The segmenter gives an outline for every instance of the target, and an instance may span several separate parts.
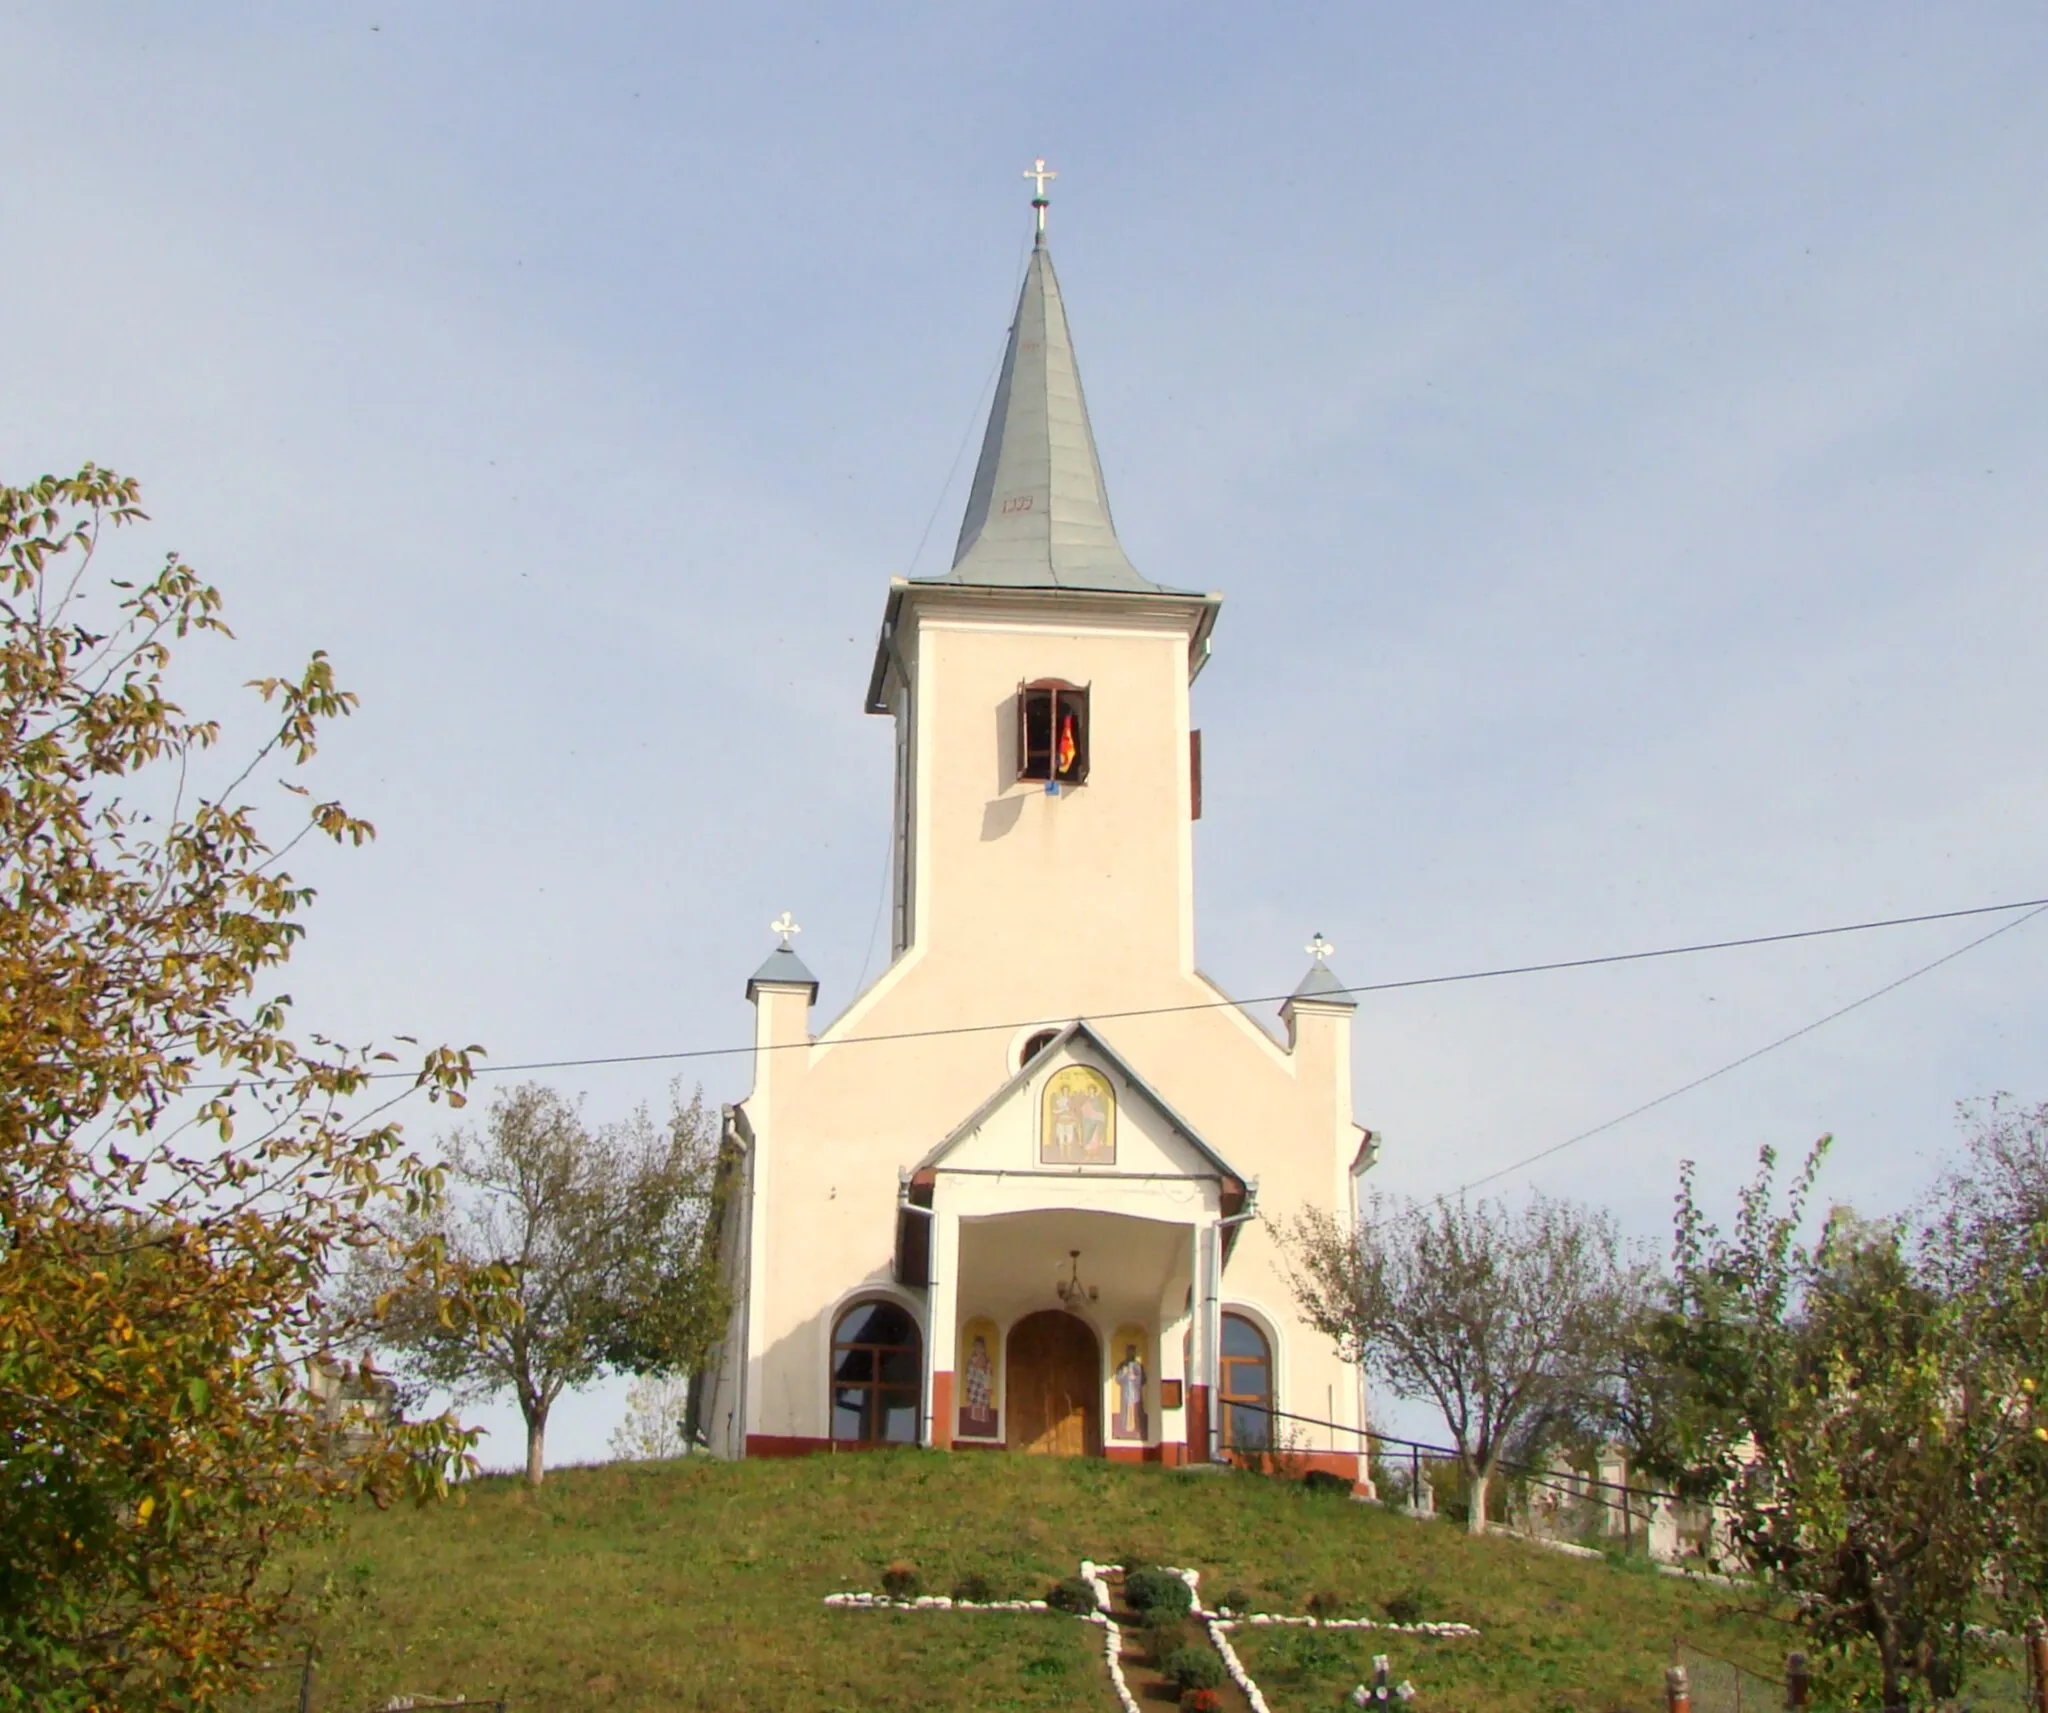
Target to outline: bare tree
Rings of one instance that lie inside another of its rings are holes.
[[[526,1084],[498,1095],[481,1132],[458,1132],[446,1141],[449,1202],[426,1229],[454,1259],[502,1273],[519,1312],[492,1324],[450,1322],[429,1292],[392,1287],[373,1262],[360,1269],[350,1288],[356,1301],[370,1300],[382,1327],[382,1341],[411,1380],[469,1399],[513,1393],[526,1426],[528,1483],[542,1483],[547,1417],[562,1392],[611,1369],[645,1374],[696,1366],[722,1322],[721,1299],[712,1242],[716,1125],[698,1095],[685,1104],[676,1090],[667,1123],[657,1125],[643,1108],[627,1122],[591,1131],[573,1104],[545,1086]]]
[[[625,1416],[613,1431],[608,1444],[615,1460],[654,1460],[680,1458],[691,1450],[685,1426],[689,1377],[674,1373],[649,1374],[635,1381],[628,1392]]]
[[[2004,1094],[1965,1103],[1958,1110],[1965,1133],[1964,1153],[1937,1184],[1922,1241],[1930,1260],[1952,1289],[1989,1272],[2039,1277],[2048,1267],[2041,1234],[2048,1225],[2048,1103],[2020,1107]]]
[[[1607,1215],[1539,1195],[1519,1210],[1501,1204],[1374,1198],[1354,1234],[1320,1210],[1298,1219],[1287,1232],[1292,1284],[1305,1318],[1399,1396],[1430,1400],[1443,1415],[1471,1490],[1468,1528],[1477,1535],[1486,1529],[1488,1487],[1516,1438],[1541,1421],[1569,1415],[1612,1368],[1611,1354],[1630,1289],[1615,1229]]]

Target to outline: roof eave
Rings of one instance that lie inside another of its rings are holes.
[[[893,663],[901,673],[900,656],[895,646],[896,627],[907,584],[905,579],[892,577],[881,628],[879,632],[864,711],[870,714],[887,714],[892,711],[886,698],[888,675]]]

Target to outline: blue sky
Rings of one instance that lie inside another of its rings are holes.
[[[1285,991],[1316,928],[1357,983],[2046,895],[2048,528],[2048,20],[2035,5],[1124,7],[124,6],[71,2],[9,10],[0,480],[97,460],[143,479],[155,529],[223,585],[241,644],[196,661],[194,704],[324,646],[365,705],[322,755],[318,781],[379,824],[375,850],[306,864],[323,897],[291,987],[308,1028],[483,1042],[504,1062],[744,1042],[743,982],[787,906],[834,1013],[878,963],[890,744],[860,703],[887,577],[944,568],[1029,232],[1023,166],[1056,166],[1052,233],[1121,536],[1141,571],[1228,597],[1198,704],[1208,779],[1197,853],[1202,963],[1237,993]],[[1384,1133],[1387,1188],[1442,1190],[1602,1121],[1835,1009],[1983,931],[1956,924],[1695,960],[1369,998],[1358,1013],[1358,1116]],[[2015,932],[1786,1049],[1509,1181],[1605,1201],[1642,1235],[1661,1234],[1681,1157],[1723,1195],[1762,1146],[1839,1136],[1829,1189],[1875,1212],[1910,1199],[1954,1143],[1953,1103],[2000,1088],[2043,1099],[2044,922]],[[599,1117],[663,1094],[660,1068],[561,1075]],[[612,1389],[566,1408],[555,1455],[597,1456],[618,1404]],[[710,1061],[709,1095],[744,1093],[742,1061]]]

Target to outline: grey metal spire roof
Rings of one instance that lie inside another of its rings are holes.
[[[1317,959],[1289,998],[1313,1001],[1356,1010],[1357,1001],[1325,961]]]
[[[748,981],[746,991],[747,1000],[753,1001],[760,986],[766,984],[809,987],[811,1000],[815,1001],[818,989],[817,980],[790,946],[786,942],[770,954]]]
[[[1057,587],[1134,592],[1165,592],[1135,570],[1115,534],[1059,287],[1042,235],[1031,253],[951,571],[938,581],[972,585],[1029,588]]]

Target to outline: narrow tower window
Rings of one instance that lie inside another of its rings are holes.
[[[1088,689],[1055,680],[1042,680],[1019,686],[1018,771],[1019,780],[1078,785],[1087,778],[1089,757]]]

